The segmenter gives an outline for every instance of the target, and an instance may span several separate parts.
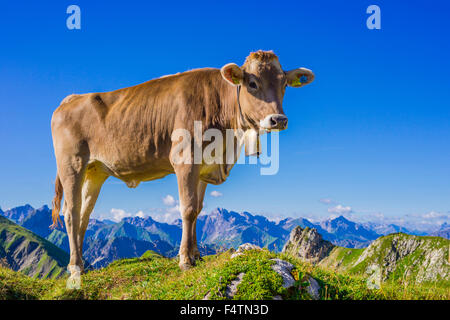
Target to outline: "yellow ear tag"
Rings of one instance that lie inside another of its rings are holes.
[[[303,84],[298,78],[293,84],[294,87],[299,87],[303,85]]]
[[[239,84],[240,82],[238,78],[232,75],[231,76],[232,80],[234,84]]]

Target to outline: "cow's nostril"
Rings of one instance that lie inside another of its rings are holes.
[[[286,129],[288,121],[287,117],[283,115],[279,114],[273,114],[266,116],[263,121],[262,119],[260,122],[260,127],[264,128],[265,129],[275,129],[282,130]]]
[[[273,117],[271,117],[270,122],[271,126],[273,127],[277,125],[277,122],[275,118]]]

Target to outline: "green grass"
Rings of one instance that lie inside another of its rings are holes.
[[[47,274],[41,274],[41,276],[45,278],[49,277],[52,278],[62,273],[69,261],[69,257],[67,253],[50,242],[26,229],[16,224],[1,216],[0,217],[0,253],[4,256],[12,253],[16,247],[22,244],[26,247],[30,246],[32,244],[37,248],[41,248],[44,253],[40,259],[37,266],[37,273],[42,271],[46,262],[48,263],[52,260],[51,264],[53,268],[49,268]],[[21,271],[26,274],[31,271],[31,267]]]
[[[41,280],[32,278],[20,272],[16,272],[6,268],[0,267],[0,299],[15,299],[32,300],[44,298],[47,293],[55,287],[56,281],[52,280]]]
[[[202,299],[208,295],[209,299],[226,299],[226,287],[242,272],[246,273],[233,299],[255,300],[270,299],[277,294],[286,299],[311,299],[306,291],[304,276],[310,273],[321,285],[320,295],[322,299],[330,300],[337,299],[349,300],[388,299],[450,299],[449,288],[438,284],[421,286],[391,282],[383,284],[380,289],[372,290],[367,287],[366,279],[361,276],[348,274],[309,265],[289,256],[276,254],[267,250],[250,251],[231,260],[229,251],[217,255],[207,256],[196,267],[184,272],[179,269],[177,260],[163,257],[153,252],[147,252],[140,258],[119,260],[102,269],[91,271],[82,276],[82,286],[80,290],[67,290],[65,286],[67,275],[58,280],[40,279],[33,279],[22,274],[0,267],[0,299],[198,299]],[[282,287],[282,278],[272,270],[271,266],[274,262],[269,259],[278,257],[293,263],[295,267],[292,273],[297,282],[296,289],[287,290]]]
[[[337,268],[341,270],[346,270],[356,262],[361,254],[364,252],[364,249],[359,249],[347,248],[336,246],[331,250],[329,255],[319,264],[329,267]]]

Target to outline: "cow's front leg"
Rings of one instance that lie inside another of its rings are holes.
[[[190,268],[195,265],[195,257],[193,253],[194,242],[191,231],[195,218],[195,211],[190,206],[183,208],[181,213],[182,217],[182,238],[180,247],[179,252],[179,265],[182,270],[186,270]]]
[[[198,186],[199,182],[198,167],[197,165],[179,165],[175,170],[177,177],[179,191],[180,205],[180,209],[182,220],[182,238],[180,246],[179,255],[180,260],[179,265],[182,270],[190,269],[195,263],[194,249],[195,245],[194,243],[195,239],[192,231],[195,227],[195,221],[200,210],[199,203]]]
[[[200,180],[198,183],[197,190],[198,210],[197,217],[203,207],[203,202],[206,189],[207,185],[208,184]],[[196,223],[197,221],[196,218],[192,226],[192,235],[194,243],[193,248],[193,255],[195,260],[201,260],[201,255],[199,250],[198,249],[197,238],[196,227]]]

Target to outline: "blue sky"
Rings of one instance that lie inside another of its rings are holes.
[[[218,206],[240,211],[244,210],[274,217],[285,216],[325,217],[331,214],[344,213],[356,219],[382,216],[386,219],[426,219],[430,217],[448,221],[450,206],[450,55],[449,28],[450,4],[443,1],[276,1],[178,2],[170,1],[155,3],[129,0],[121,2],[91,1],[45,1],[25,3],[4,2],[0,14],[0,148],[0,207],[7,208],[27,203],[37,206],[51,203],[56,169],[50,131],[50,115],[67,94],[112,90],[140,83],[156,77],[200,67],[219,67],[231,61],[241,65],[249,52],[259,49],[273,49],[285,70],[301,67],[311,68],[317,74],[315,83],[301,89],[287,88],[283,108],[289,118],[289,129],[280,134],[280,170],[276,176],[260,176],[258,166],[236,166],[227,182],[219,186],[209,186],[205,198],[206,212]],[[176,177],[170,176],[164,179],[141,184],[138,189],[129,189],[118,180],[110,179],[105,184],[95,210],[97,216],[110,216],[113,208],[130,213],[172,212],[177,198]],[[66,25],[66,9],[72,3],[81,7],[81,30],[67,30]],[[375,3],[381,8],[381,30],[368,30],[366,8]],[[175,202],[161,200],[168,195],[174,196]],[[221,192],[221,197],[210,196],[211,191]]]

